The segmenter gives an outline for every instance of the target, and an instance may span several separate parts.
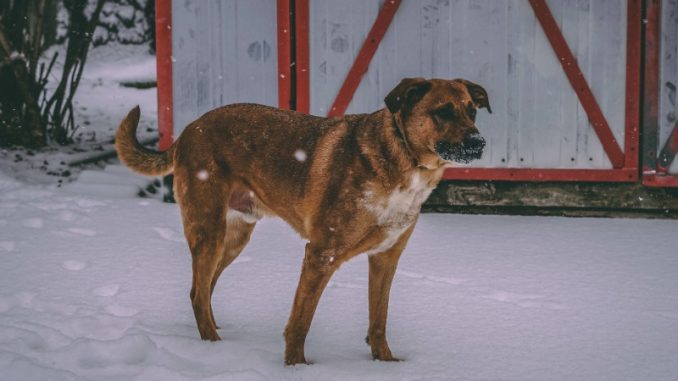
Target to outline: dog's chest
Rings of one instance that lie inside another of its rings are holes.
[[[374,254],[388,249],[393,246],[402,233],[413,223],[419,214],[422,203],[427,199],[433,188],[420,174],[416,173],[411,177],[409,185],[395,189],[390,193],[385,196],[378,197],[368,191],[365,198],[365,206],[374,216],[378,225],[385,230],[386,236],[384,240],[376,247],[368,251],[368,254]]]

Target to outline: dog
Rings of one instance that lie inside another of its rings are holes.
[[[200,335],[203,340],[220,340],[211,305],[211,296],[221,273],[239,254],[248,242],[256,222],[264,216],[274,215],[282,218],[307,241],[300,278],[285,331],[285,365],[305,363],[304,343],[319,299],[330,278],[342,263],[359,254],[367,254],[369,263],[369,326],[366,339],[375,360],[396,361],[386,340],[386,323],[390,289],[399,258],[417,222],[421,205],[440,181],[445,167],[455,162],[468,162],[481,157],[485,142],[475,125],[476,109],[484,108],[491,113],[487,91],[479,85],[463,79],[454,80],[405,78],[384,99],[386,107],[371,114],[346,115],[340,118],[323,118],[256,104],[233,104],[214,109],[188,125],[172,146],[164,152],[151,151],[139,144],[135,134],[140,115],[139,106],[129,112],[116,131],[116,149],[122,162],[131,169],[143,175],[160,176],[174,172],[174,195],[180,207],[185,234],[192,257],[193,276],[190,297]]]

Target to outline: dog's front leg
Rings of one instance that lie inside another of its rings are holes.
[[[292,365],[306,362],[304,354],[304,344],[313,316],[322,293],[332,275],[338,267],[339,260],[335,260],[335,250],[315,248],[310,242],[306,247],[300,279],[289,319],[284,335],[286,343],[285,354],[285,365]]]
[[[399,258],[414,228],[414,224],[403,233],[394,246],[383,252],[369,256],[369,327],[366,342],[370,345],[373,359],[384,361],[400,361],[393,356],[388,345],[386,337],[386,325],[391,284],[396,270]]]

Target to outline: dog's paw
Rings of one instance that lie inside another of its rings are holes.
[[[213,341],[211,342],[219,341],[221,340],[220,336],[216,332],[201,333],[201,339],[204,341]]]
[[[378,361],[398,362],[402,361],[402,360],[393,356],[388,346],[385,345],[378,348],[372,348],[372,356],[373,360]]]
[[[306,361],[306,360],[304,356],[303,355],[299,357],[292,357],[288,358],[286,355],[285,361],[285,365],[288,366],[294,366],[303,364],[304,365],[310,365],[313,363]]]
[[[393,355],[387,356],[375,356],[373,353],[373,357],[372,355],[374,361],[396,362],[401,362],[405,360],[392,356]]]

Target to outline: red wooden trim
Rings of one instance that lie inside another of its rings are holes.
[[[340,90],[335,100],[328,113],[328,117],[340,116],[344,114],[350,103],[361,81],[363,76],[367,71],[370,63],[380,43],[392,21],[394,16],[400,5],[401,0],[387,0],[382,7],[358,54],[344,81]]]
[[[171,0],[156,0],[156,14],[155,18],[156,24],[156,59],[157,81],[158,122],[159,138],[159,150],[167,150],[172,144],[173,140],[173,102],[172,79],[172,28]]]
[[[546,168],[542,169],[524,168],[475,168],[459,167],[446,169],[443,176],[444,180],[485,180],[508,181],[572,181],[595,182],[629,182],[638,180],[638,172],[634,169],[616,169],[608,170],[586,169],[554,169]]]
[[[276,4],[277,20],[277,39],[278,61],[278,103],[280,108],[287,109],[291,109],[291,39],[290,10],[290,0],[277,0]]]
[[[678,187],[678,176],[645,175],[644,175],[642,183],[644,186],[653,187]]]
[[[547,5],[545,0],[529,0],[534,12],[558,58],[582,106],[586,112],[593,128],[597,135],[614,168],[622,168],[625,162],[624,155],[601,110],[582,72],[579,67],[576,59],[571,51]]]
[[[308,114],[310,110],[310,73],[309,28],[309,0],[295,0],[295,21],[296,73],[296,111]]]
[[[639,150],[640,96],[641,92],[640,77],[642,18],[642,0],[628,0],[627,11],[627,45],[626,64],[627,66],[626,75],[625,127],[624,148],[625,159],[624,168],[639,168]]]

